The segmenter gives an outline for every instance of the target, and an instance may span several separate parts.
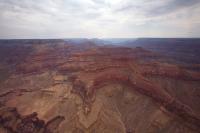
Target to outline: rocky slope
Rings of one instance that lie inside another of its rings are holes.
[[[22,44],[15,45],[18,49],[20,59],[16,60],[14,55],[6,55],[7,60],[1,60],[1,71],[9,73],[0,81],[0,130],[2,133],[6,132],[29,133],[58,133],[117,133],[161,133],[197,133],[200,129],[200,75],[199,71],[194,71],[190,69],[190,65],[187,67],[174,63],[169,63],[167,58],[160,54],[154,53],[139,47],[135,48],[98,46],[91,44],[73,45],[68,42],[60,40],[53,41],[45,40],[40,42],[32,40],[27,47],[27,41]],[[3,45],[0,46],[12,51]]]

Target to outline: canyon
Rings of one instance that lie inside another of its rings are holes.
[[[198,51],[191,57],[187,55],[188,47],[181,47],[182,52],[176,52],[170,55],[169,52],[172,45],[164,44],[162,46],[152,45],[142,45],[133,47],[130,42],[123,45],[100,45],[91,40],[82,41],[79,45],[74,42],[60,39],[49,39],[45,40],[0,40],[0,132],[3,133],[198,133],[200,130],[200,66],[199,61],[200,57]],[[179,49],[180,45],[173,45],[175,50]],[[198,49],[197,44],[190,49]]]

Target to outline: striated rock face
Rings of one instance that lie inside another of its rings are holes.
[[[8,68],[9,76],[0,82],[0,131],[3,133],[9,132],[24,133],[66,133],[117,133],[154,133],[158,132],[167,133],[197,133],[200,129],[200,87],[200,73],[197,71],[192,71],[189,66],[185,67],[175,62],[168,63],[166,57],[146,50],[142,48],[108,47],[104,46],[86,45],[81,46],[68,44],[58,39],[55,44],[47,45],[51,42],[41,42],[41,44],[31,44],[28,48],[31,52],[25,53],[23,58],[16,63],[10,62],[5,62],[0,69],[5,70],[5,66],[14,66]],[[14,57],[8,56],[9,60]]]

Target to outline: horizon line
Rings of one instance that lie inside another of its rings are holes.
[[[101,37],[103,38],[99,37],[100,38],[96,37],[91,38],[89,37],[70,37],[68,38],[0,38],[0,40],[58,40],[73,39],[86,39],[90,40],[95,39],[200,39],[200,37]]]

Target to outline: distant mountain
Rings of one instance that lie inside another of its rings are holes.
[[[90,39],[96,43],[96,44],[101,45],[119,45],[124,44],[135,41],[137,39],[133,38],[105,38],[97,39],[99,38]]]
[[[121,43],[121,45],[128,46],[132,46],[132,47],[136,46],[149,47],[153,46],[168,45],[187,45],[189,44],[192,45],[190,44],[195,45],[200,44],[200,39],[196,38],[140,38],[136,39],[132,41]]]
[[[194,38],[195,39],[189,38],[140,38],[133,41],[125,42],[121,43],[122,46],[131,47],[131,48],[138,47],[142,47],[149,50],[156,52],[158,52],[170,57],[175,58],[180,61],[184,63],[200,63],[199,56],[200,58],[200,39]]]

